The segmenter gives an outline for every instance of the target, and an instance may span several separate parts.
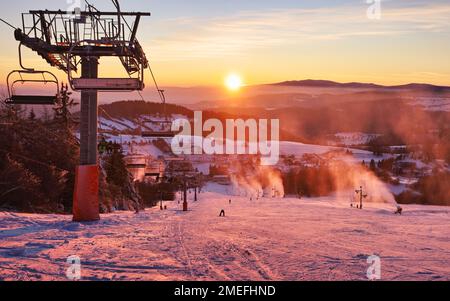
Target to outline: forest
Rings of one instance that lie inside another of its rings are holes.
[[[72,209],[75,169],[79,162],[79,141],[75,134],[77,125],[71,113],[71,108],[77,105],[68,92],[67,86],[62,85],[62,99],[51,110],[45,110],[42,116],[37,117],[33,109],[27,111],[19,105],[6,105],[2,103],[0,109],[0,208],[15,211],[37,213],[70,213]],[[100,188],[99,195],[101,212],[109,212],[122,209],[127,210],[138,210],[143,208],[143,200],[135,188],[131,177],[126,168],[122,151],[120,145],[116,145],[111,152],[104,153],[100,157]]]

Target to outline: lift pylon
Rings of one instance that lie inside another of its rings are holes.
[[[144,86],[144,71],[149,65],[145,54],[136,37],[141,17],[150,16],[149,12],[121,12],[118,0],[112,0],[116,10],[112,12],[100,11],[86,1],[86,10],[68,12],[64,10],[33,10],[22,14],[22,28],[15,29],[14,34],[15,39],[22,45],[34,51],[51,65],[67,73],[69,83],[73,90],[81,91],[80,150],[80,165],[77,169],[74,196],[74,221],[93,221],[99,219],[98,187],[98,151],[97,147],[98,91],[125,91],[142,90]],[[127,74],[129,78],[98,78],[99,60],[103,57],[117,57]],[[35,96],[34,101],[43,103],[53,101],[53,96]],[[11,102],[28,102],[30,98],[12,94]],[[37,72],[31,69],[19,72],[23,74]],[[81,78],[75,78],[72,73],[78,73],[81,68]]]

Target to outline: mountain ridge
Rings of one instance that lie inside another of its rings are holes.
[[[450,92],[450,86],[435,85],[431,84],[421,83],[412,83],[400,85],[383,85],[371,83],[352,82],[342,83],[334,81],[326,80],[319,80],[307,79],[305,80],[296,80],[284,81],[276,83],[269,84],[267,85],[274,86],[279,86],[302,87],[312,87],[345,88],[366,88],[370,89],[407,90],[432,90],[435,92]]]

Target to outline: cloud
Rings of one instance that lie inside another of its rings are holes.
[[[201,17],[172,19],[170,23],[171,33],[164,37],[158,38],[148,45],[159,61],[169,60],[214,58],[245,54],[257,49],[272,47],[287,47],[316,41],[337,40],[348,38],[361,37],[386,36],[450,31],[450,4],[442,3],[409,3],[409,6],[397,6],[397,1],[382,3],[382,20],[369,20],[366,15],[367,5],[363,3],[358,5],[309,9],[276,9],[256,11],[242,11],[232,15],[217,17]]]

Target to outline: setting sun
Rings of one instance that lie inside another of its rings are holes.
[[[232,91],[236,91],[240,89],[242,86],[242,80],[240,76],[236,74],[232,74],[228,75],[225,81],[225,84],[228,89]]]

